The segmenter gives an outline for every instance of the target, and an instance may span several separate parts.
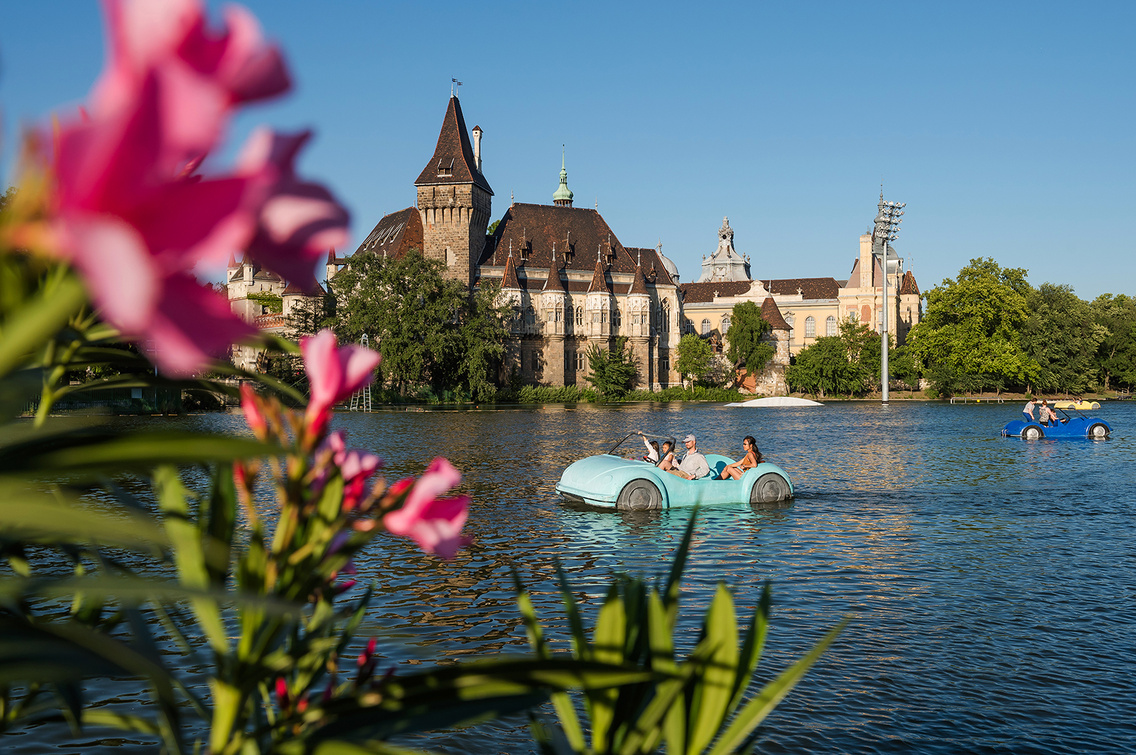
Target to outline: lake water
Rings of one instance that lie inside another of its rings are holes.
[[[740,438],[752,433],[763,453],[792,477],[798,497],[787,508],[718,507],[701,511],[683,593],[682,638],[687,650],[718,580],[732,585],[739,608],[751,611],[765,580],[772,580],[775,610],[757,680],[766,682],[803,654],[843,616],[854,617],[844,634],[762,726],[759,751],[806,753],[1116,753],[1136,751],[1132,722],[1136,712],[1136,548],[1133,544],[1136,405],[1112,402],[1097,412],[1117,428],[1111,440],[1024,441],[998,437],[1002,424],[1021,415],[1017,404],[837,403],[811,408],[729,408],[719,405],[542,406],[478,411],[390,411],[336,416],[350,443],[382,453],[390,478],[421,471],[435,455],[444,455],[465,473],[464,488],[473,498],[468,529],[477,542],[448,564],[427,558],[405,541],[383,537],[359,572],[380,585],[364,634],[378,634],[388,663],[431,662],[527,648],[514,604],[510,567],[532,588],[539,613],[561,649],[566,649],[563,613],[554,579],[555,560],[564,565],[591,618],[611,577],[616,572],[663,573],[692,511],[625,514],[567,508],[553,489],[568,462],[606,449],[627,431],[698,435],[700,449],[740,456]],[[534,752],[523,718],[408,741],[444,752]],[[215,415],[168,421],[239,432],[240,417]]]

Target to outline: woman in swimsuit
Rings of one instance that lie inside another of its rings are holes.
[[[743,447],[745,451],[743,458],[725,467],[720,475],[719,479],[727,479],[731,478],[736,480],[740,479],[745,471],[756,466],[762,462],[762,456],[756,444],[756,440],[751,436],[746,436],[743,440]]]

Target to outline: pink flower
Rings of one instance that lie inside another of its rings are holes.
[[[347,240],[348,213],[322,185],[299,180],[295,175],[293,164],[299,151],[312,135],[307,131],[294,135],[278,135],[262,128],[251,136],[239,163],[252,175],[272,175],[274,180],[268,196],[261,208],[255,234],[248,247],[251,256],[300,286],[310,286],[314,283],[313,266],[329,249],[344,245]]]
[[[383,520],[384,527],[392,534],[409,537],[414,540],[424,552],[437,554],[447,559],[453,558],[458,549],[470,541],[459,534],[467,518],[468,496],[438,498],[460,482],[461,474],[445,458],[439,457],[434,460],[421,478],[415,482],[401,508],[387,514]]]
[[[225,8],[226,27],[216,34],[207,28],[203,4],[198,0],[104,0],[110,40],[108,64],[94,91],[92,108],[97,116],[128,106],[141,82],[151,75],[157,75],[163,95],[161,103],[163,119],[169,123],[166,144],[176,160],[209,152],[224,129],[230,111],[237,105],[282,94],[290,88],[290,79],[279,49],[265,43],[255,18],[242,7]]]
[[[330,419],[331,410],[334,405],[370,383],[380,360],[379,354],[366,348],[358,346],[338,347],[335,335],[329,330],[324,330],[314,336],[302,338],[300,344],[310,388],[310,399],[304,416],[314,437],[322,435]]]
[[[226,11],[227,27],[220,33],[209,32],[200,0],[106,0],[111,39],[109,64],[92,93],[89,113],[60,127],[52,160],[55,185],[49,208],[50,243],[55,254],[75,265],[104,319],[130,338],[150,340],[156,362],[164,371],[182,376],[201,368],[209,357],[223,354],[229,345],[255,334],[255,329],[232,314],[224,298],[198,284],[191,272],[199,264],[219,263],[258,238],[258,262],[305,285],[311,277],[316,243],[342,240],[346,214],[325,189],[296,179],[292,165],[305,137],[275,137],[266,133],[253,138],[249,151],[254,156],[236,173],[214,177],[194,175],[194,170],[215,147],[236,106],[284,92],[290,85],[279,51],[264,42],[254,18],[241,8]]]
[[[335,431],[328,434],[315,453],[316,458],[324,457],[338,469],[345,482],[342,510],[346,512],[354,511],[366,496],[369,478],[382,464],[381,458],[377,455],[361,449],[347,449],[345,435],[342,431]],[[313,484],[313,490],[321,490],[331,472],[330,468],[322,466]],[[327,462],[316,461],[321,465]]]
[[[241,383],[240,390],[242,411],[250,428],[257,438],[263,439],[267,433],[267,422],[258,396],[252,386],[247,383]]]

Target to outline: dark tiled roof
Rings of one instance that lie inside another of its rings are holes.
[[[520,281],[519,283],[513,256],[507,258],[501,285],[503,289],[521,289]]]
[[[790,330],[789,326],[784,319],[772,297],[768,297],[762,302],[761,309],[762,317],[772,326],[774,330]]]
[[[630,294],[648,294],[645,276],[644,275],[641,266],[637,266],[635,270],[633,281],[628,292]]]
[[[416,186],[474,183],[492,194],[492,190],[481,172],[476,168],[471,144],[459,101],[456,96],[452,96],[449,102],[434,154],[415,182]]]
[[[906,271],[903,277],[900,289],[900,295],[912,294],[919,295],[920,291],[912,271]]]
[[[684,303],[699,303],[712,302],[717,296],[734,297],[741,296],[750,290],[753,281],[713,281],[698,283],[687,283],[680,286]]]
[[[487,245],[479,262],[483,265],[502,266],[510,251],[534,267],[547,268],[556,264],[568,270],[591,272],[598,260],[607,263],[610,256],[612,272],[633,273],[636,261],[622,245],[599,213],[593,209],[560,206],[513,203],[499,222],[493,237],[493,243]]]
[[[645,266],[645,276],[648,282],[657,285],[675,285],[666,268],[659,256],[658,250],[653,248],[642,248],[626,247],[625,249],[630,256],[638,260],[640,264]]]
[[[387,257],[400,258],[411,249],[423,250],[424,246],[423,230],[420,215],[416,208],[410,207],[384,216],[359,246],[355,253],[364,251]],[[345,258],[336,258],[329,254],[329,264],[346,262]]]
[[[780,295],[796,295],[799,287],[803,299],[837,299],[840,287],[839,282],[832,278],[801,278],[799,279],[772,279],[762,281],[766,288],[771,294]]]
[[[588,292],[599,291],[604,291],[608,293],[612,293],[612,286],[607,277],[602,261],[597,259],[596,265],[591,282],[587,290]]]
[[[307,295],[311,296],[324,295],[326,292],[313,275],[305,287],[290,282],[282,292],[282,296],[297,295]]]

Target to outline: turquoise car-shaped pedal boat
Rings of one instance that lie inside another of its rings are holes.
[[[712,473],[707,477],[694,480],[687,480],[662,470],[650,462],[624,458],[611,454],[601,454],[575,461],[563,473],[555,489],[568,501],[619,510],[655,510],[672,507],[733,503],[772,503],[793,498],[793,487],[787,474],[775,464],[764,462],[746,471],[739,480],[720,480],[716,477],[732,459],[716,454],[705,454]]]

